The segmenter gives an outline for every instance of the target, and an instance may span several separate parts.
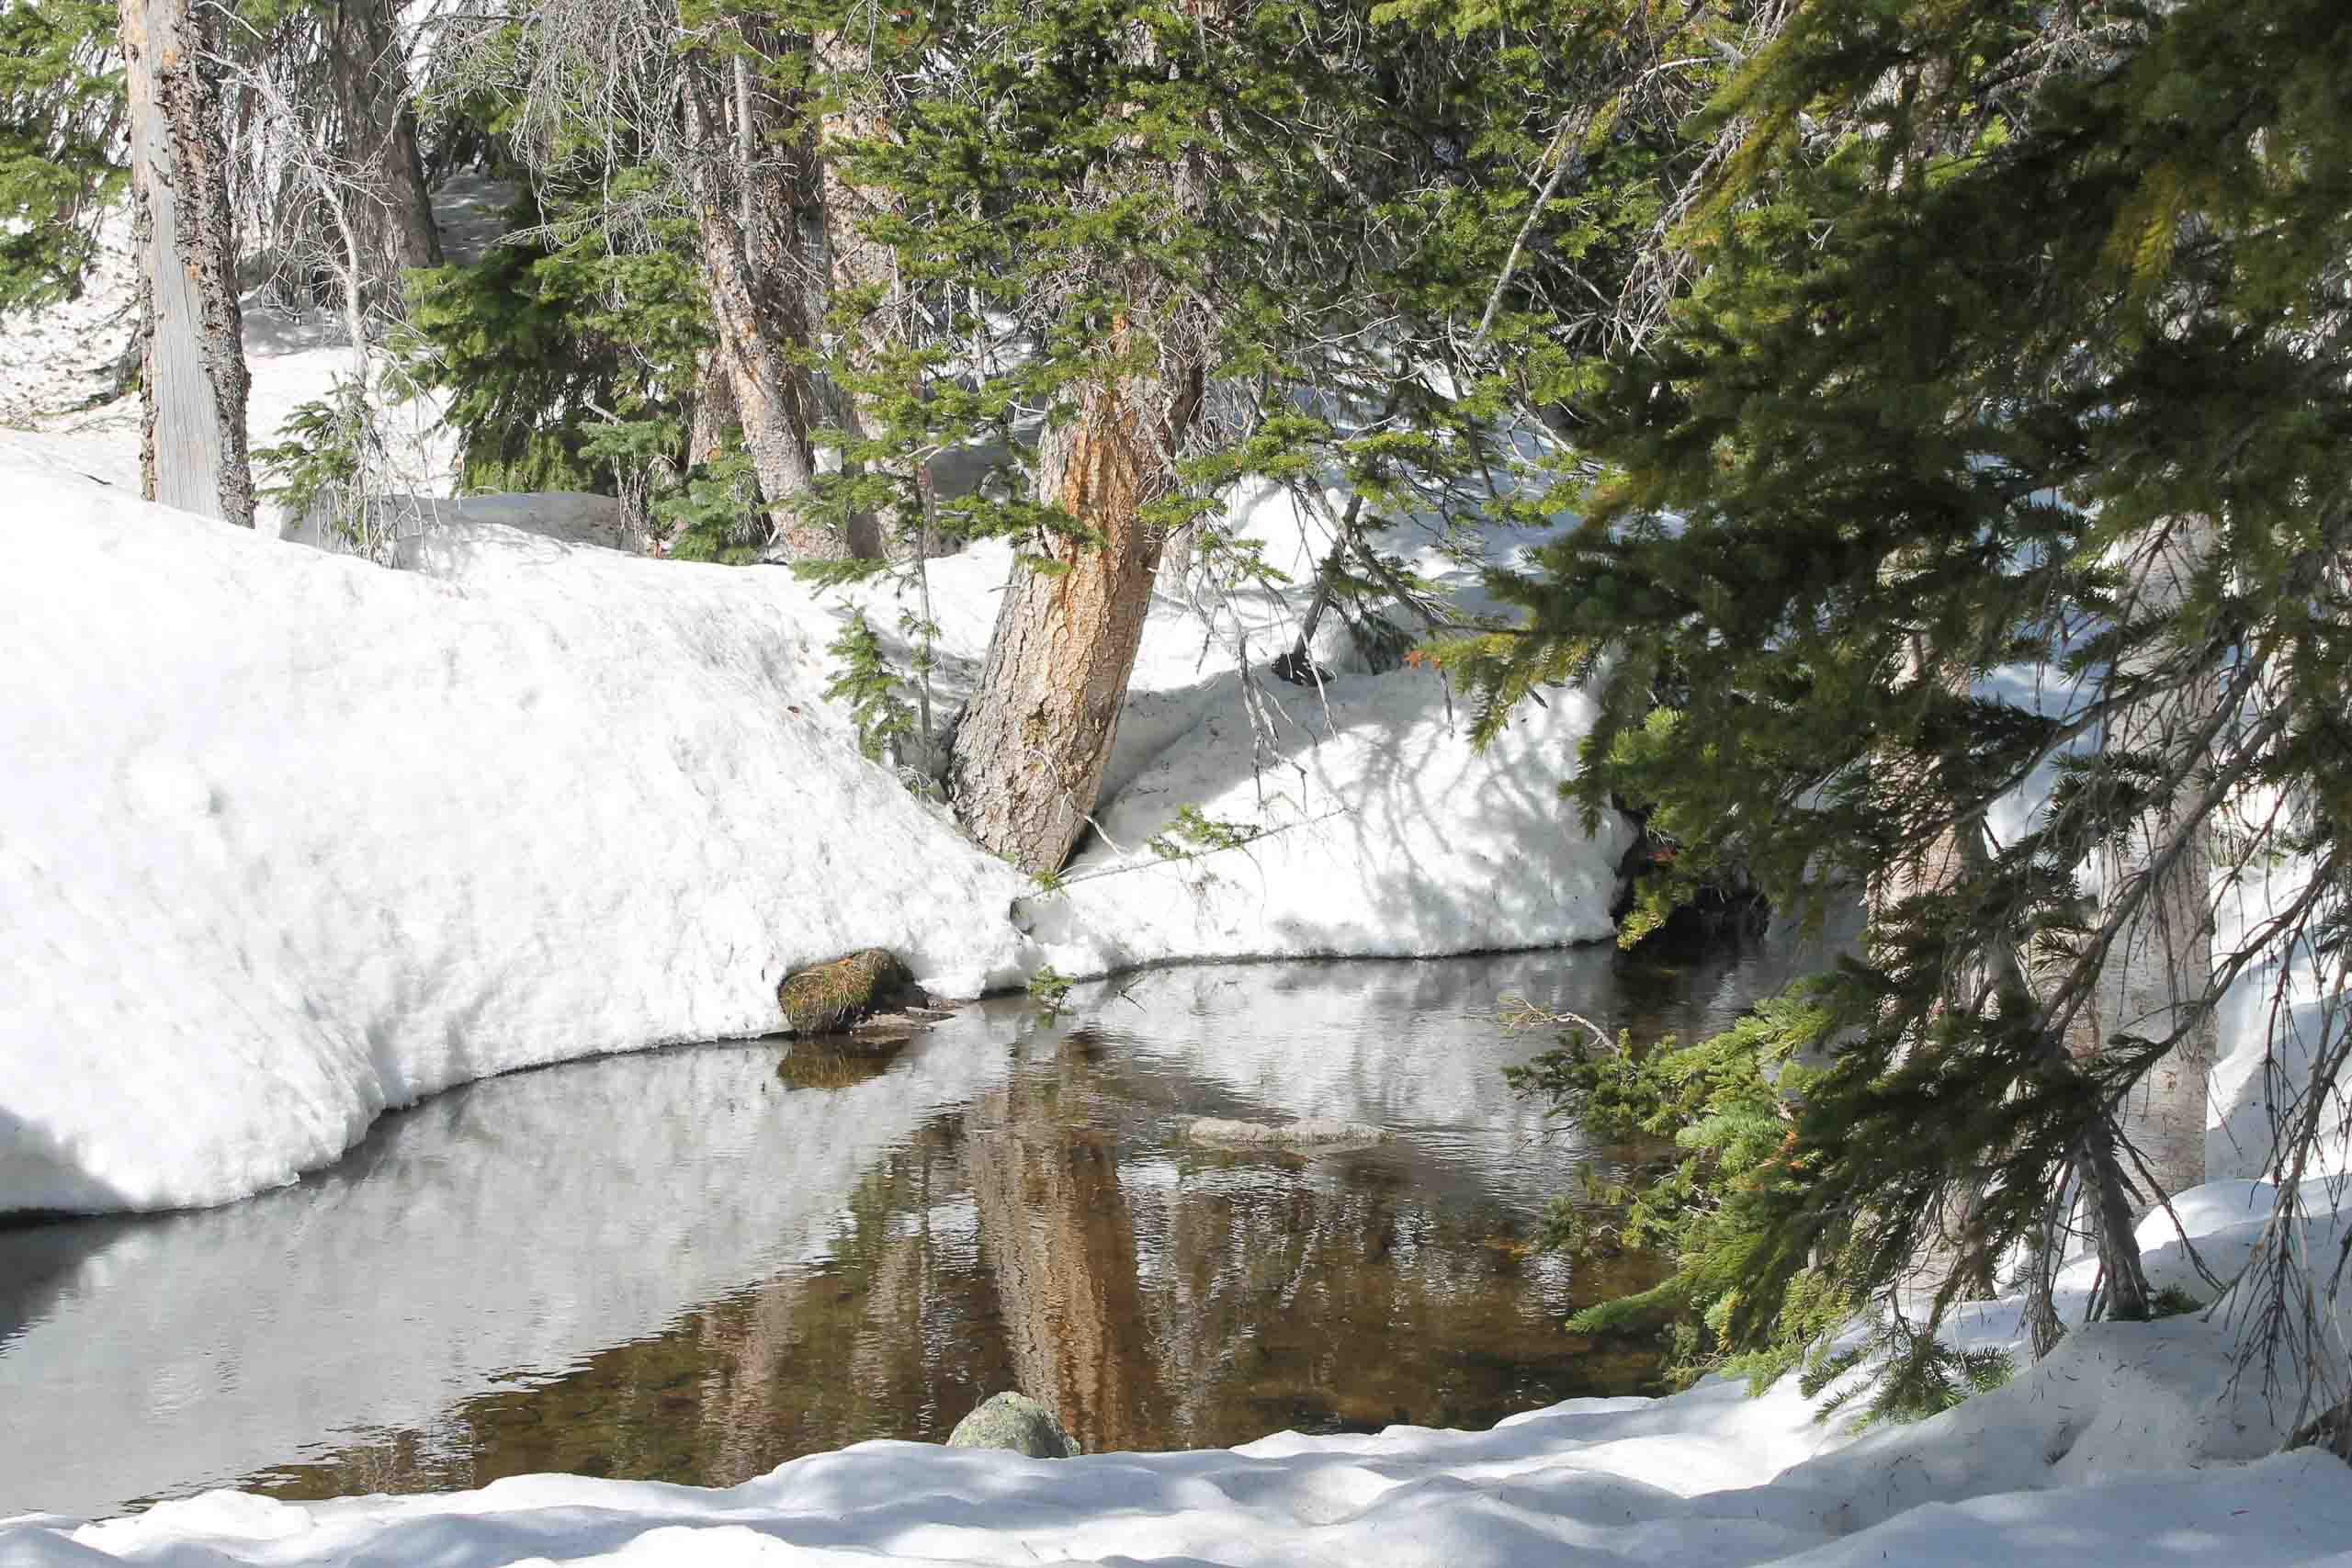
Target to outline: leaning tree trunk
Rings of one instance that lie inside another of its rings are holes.
[[[810,436],[816,410],[809,373],[794,356],[810,344],[799,230],[812,196],[804,187],[812,162],[805,139],[790,160],[780,163],[763,134],[780,121],[764,90],[753,91],[746,71],[732,70],[699,48],[682,61],[679,73],[688,190],[695,210],[699,256],[718,336],[718,356],[729,380],[744,445],[773,522],[771,551],[781,559],[810,559],[838,553],[827,531],[800,522],[796,512],[816,476]]]
[[[330,83],[342,125],[342,156],[359,173],[367,195],[350,204],[369,258],[366,292],[368,305],[399,310],[402,300],[402,271],[440,265],[443,257],[419,149],[403,42],[387,0],[340,0],[327,24],[326,49]]]
[[[978,689],[957,730],[948,784],[959,817],[980,844],[1032,874],[1048,874],[1063,865],[1089,818],[1115,737],[1119,708],[1138,650],[1162,540],[1141,509],[1170,489],[1178,446],[1199,402],[1199,386],[1170,389],[1154,378],[1120,377],[1085,387],[1073,417],[1047,432],[1039,448],[1038,494],[1092,531],[1095,540],[1061,539],[1055,547],[1062,570],[1046,573],[1017,561],[1003,600]]]
[[[140,260],[142,493],[151,501],[250,527],[254,522],[254,497],[247,451],[246,405],[249,378],[243,352],[232,234],[213,93],[197,68],[204,41],[187,0],[119,0],[119,27],[126,70],[136,251]]]

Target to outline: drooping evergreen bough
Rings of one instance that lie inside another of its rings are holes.
[[[2320,997],[2342,996],[2352,494],[2352,12],[2330,0],[1948,6],[1905,0],[1812,0],[1726,88],[1694,133],[1736,132],[1682,237],[1695,264],[1668,327],[1621,366],[1581,444],[1608,468],[1581,496],[1581,525],[1497,589],[1528,612],[1523,630],[1454,645],[1446,661],[1480,682],[1488,727],[1547,681],[1595,677],[1606,698],[1577,787],[1588,810],[1617,795],[1653,805],[1694,863],[1745,865],[1799,919],[1856,886],[1871,892],[1862,951],[1803,998],[1629,1089],[1639,1066],[1555,1058],[1551,1090],[1578,1104],[1626,1095],[1683,1149],[1651,1218],[1670,1224],[1681,1267],[1645,1305],[1701,1325],[1705,1351],[1800,1351],[1858,1303],[1907,1297],[1929,1328],[1953,1298],[1996,1281],[2029,1288],[2040,1345],[2055,1335],[2049,1277],[2077,1226],[2089,1230],[2103,1268],[2097,1308],[2125,1316],[2154,1310],[2130,1225],[2187,1176],[2159,1168],[2152,1098],[2203,1123],[2202,1061],[2221,988],[2266,966],[2314,965]],[[2352,1047],[2331,1003],[2304,1010],[2308,1069],[2272,1021],[2280,1223],[2319,1145],[2344,1122],[2335,1084]],[[2259,1350],[2295,1360],[2327,1289],[2273,1245],[2247,1292]],[[2214,897],[2264,897],[2272,904],[2202,970],[2143,985],[2122,971],[2143,949],[2208,941]]]

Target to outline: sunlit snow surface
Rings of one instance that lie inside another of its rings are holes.
[[[1433,674],[1345,677],[1295,700],[1271,772],[1253,772],[1246,720],[1200,648],[1212,627],[1169,604],[1139,670],[1138,722],[1114,764],[1122,787],[1101,811],[1114,842],[1078,862],[1069,894],[1048,896],[962,840],[944,813],[858,755],[846,716],[823,698],[841,614],[784,572],[656,562],[498,525],[469,526],[416,571],[391,571],[143,504],[4,443],[0,468],[19,521],[0,596],[0,1210],[155,1208],[221,1202],[282,1182],[349,1147],[380,1110],[492,1072],[598,1053],[774,1030],[775,984],[789,968],[863,945],[889,946],[947,995],[1019,984],[1043,963],[1072,975],[1200,956],[1435,953],[1600,938],[1625,831],[1612,822],[1589,840],[1555,795],[1589,711],[1567,692],[1479,753]],[[1137,843],[1187,805],[1269,835],[1239,850],[1169,867]],[[955,626],[981,626],[1009,563],[1001,551],[952,563],[936,588]]]

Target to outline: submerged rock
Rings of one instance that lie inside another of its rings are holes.
[[[1279,1124],[1216,1118],[1197,1118],[1189,1124],[1185,1134],[1191,1142],[1234,1148],[1262,1147],[1334,1149],[1362,1146],[1388,1141],[1394,1134],[1372,1124],[1316,1118]]]
[[[1015,1391],[992,1395],[960,1421],[947,1438],[947,1447],[1009,1450],[1034,1458],[1075,1458],[1084,1452],[1080,1445],[1066,1432],[1051,1411],[1041,1403]]]
[[[860,950],[790,974],[780,983],[777,994],[786,1032],[797,1035],[827,1034],[846,1032],[893,1004],[928,1005],[906,964],[891,953],[879,948]]]

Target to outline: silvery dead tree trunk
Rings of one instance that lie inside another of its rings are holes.
[[[235,277],[235,253],[213,94],[198,64],[206,42],[188,0],[120,0],[119,17],[126,75],[136,250],[141,269],[141,453],[143,495],[151,501],[251,527],[254,519],[254,495],[247,452],[246,406],[249,385]]]
[[[1059,571],[1040,570],[1018,560],[1005,592],[980,681],[956,734],[948,785],[960,819],[981,845],[1032,874],[1059,870],[1087,824],[1116,734],[1119,709],[1141,639],[1163,540],[1143,510],[1173,489],[1175,461],[1202,397],[1196,372],[1176,385],[1153,375],[1118,375],[1080,389],[1072,415],[1047,431],[1039,446],[1036,489],[1039,501],[1059,507],[1092,532],[1094,542],[1061,537],[1053,547]]]

